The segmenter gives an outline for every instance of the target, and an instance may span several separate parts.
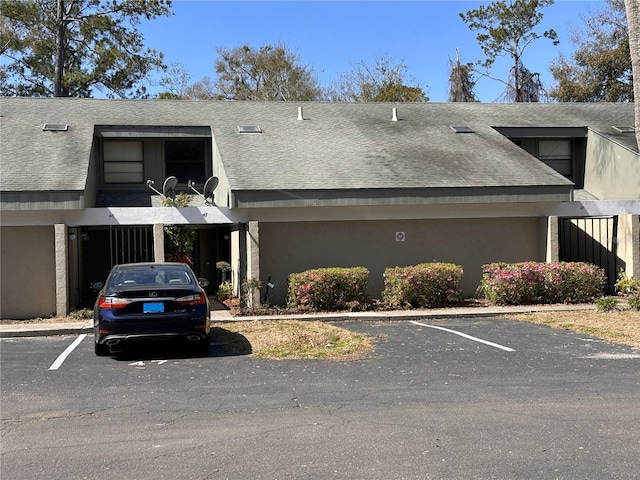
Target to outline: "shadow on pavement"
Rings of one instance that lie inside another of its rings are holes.
[[[218,327],[211,327],[211,342],[206,352],[202,350],[200,346],[182,341],[160,341],[123,344],[118,351],[113,351],[111,357],[116,360],[121,361],[177,359],[236,356],[248,355],[252,353],[252,347],[247,338],[240,334]]]

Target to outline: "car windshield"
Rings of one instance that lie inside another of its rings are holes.
[[[145,286],[188,285],[192,284],[192,279],[186,270],[174,267],[162,267],[153,266],[153,267],[124,269],[117,271],[111,281],[112,286]]]

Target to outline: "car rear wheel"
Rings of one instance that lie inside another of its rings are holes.
[[[99,356],[106,356],[110,354],[110,348],[108,345],[102,344],[97,343],[97,341],[94,341],[94,350],[96,355]]]
[[[94,335],[93,348],[96,353],[97,356],[101,357],[105,357],[111,353],[111,350],[108,345],[98,343],[98,337],[97,328],[96,330],[93,335]]]

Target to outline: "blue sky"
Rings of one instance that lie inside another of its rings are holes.
[[[398,1],[303,1],[254,1],[174,0],[172,9],[175,15],[143,22],[139,27],[147,46],[163,52],[166,63],[179,62],[190,75],[192,84],[206,76],[215,77],[214,66],[217,47],[231,48],[245,44],[256,48],[268,44],[282,43],[299,56],[303,64],[312,67],[322,85],[327,85],[361,61],[372,64],[377,57],[384,55],[396,62],[403,61],[408,67],[408,73],[427,93],[431,102],[447,101],[449,60],[455,60],[457,47],[464,63],[484,59],[475,35],[460,18],[458,14],[491,2],[446,0]],[[570,36],[570,27],[582,27],[584,14],[605,8],[604,0],[556,0],[555,4],[543,9],[544,19],[536,31],[540,33],[552,27],[559,34],[560,45],[555,46],[546,38],[539,39],[526,50],[524,63],[531,71],[540,72],[544,85],[551,86],[553,79],[548,69],[549,65],[561,52],[569,57],[574,48]],[[484,102],[496,101],[503,91],[504,85],[489,79],[480,79],[476,87],[479,99]],[[509,63],[499,61],[492,71],[495,76],[506,79]],[[152,87],[149,93],[158,93],[159,89]]]

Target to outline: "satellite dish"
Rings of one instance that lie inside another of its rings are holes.
[[[213,204],[213,200],[214,192],[219,182],[218,177],[211,176],[206,182],[204,186],[204,190],[203,195],[207,203]]]
[[[194,192],[205,199],[205,205],[213,205],[213,193],[219,182],[219,178],[211,176],[213,177],[209,177],[205,183],[203,193],[200,193],[194,186],[196,182],[189,180],[188,185]]]
[[[164,196],[173,200],[175,199],[175,188],[179,180],[174,176],[170,176],[165,179],[163,186],[163,194]]]

